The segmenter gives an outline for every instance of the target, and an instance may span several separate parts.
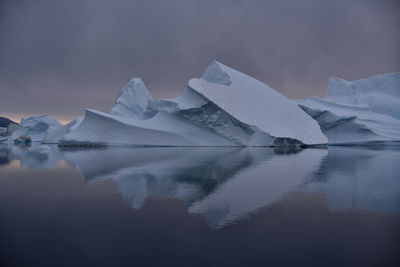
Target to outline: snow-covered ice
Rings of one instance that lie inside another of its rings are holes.
[[[382,142],[392,142],[400,141],[400,72],[398,73],[379,75],[351,82],[336,78],[330,79],[326,95],[324,99],[314,97],[306,100],[299,100],[298,102],[301,107],[320,124],[322,130],[328,138],[330,144],[364,144]]]
[[[151,95],[140,78],[132,78],[128,84],[123,88],[121,89],[117,98],[115,106],[111,109],[109,113],[113,115],[117,115],[125,117],[129,117],[137,119],[146,119],[152,117],[157,111],[157,106]]]
[[[325,144],[345,145],[356,144],[396,143],[400,141],[400,73],[379,75],[352,82],[337,78],[330,79],[325,98],[321,99],[315,97],[305,100],[294,101],[285,97],[267,85],[236,70],[215,61],[209,65],[200,78],[191,79],[181,95],[171,99],[154,99],[140,78],[133,78],[120,90],[114,106],[108,112],[86,109],[85,115],[77,118],[66,125],[62,125],[53,117],[46,115],[30,117],[21,121],[21,125],[13,124],[0,130],[0,141],[13,140],[21,136],[28,136],[34,141],[58,144],[62,146],[231,146],[303,146]]]
[[[60,145],[112,145],[123,146],[127,145],[140,146],[270,146],[293,145],[314,145],[327,143],[327,139],[322,133],[317,123],[293,102],[266,85],[248,76],[214,61],[206,70],[200,79],[191,79],[181,96],[173,99],[153,99],[140,78],[134,78],[120,91],[115,105],[109,113],[88,109],[81,123],[74,129],[68,130],[60,139]]]
[[[38,115],[40,116],[35,116],[26,118],[22,118],[20,125],[26,128],[26,135],[30,137],[33,141],[42,141],[48,132],[53,130],[61,126],[61,125],[54,117],[47,115]]]
[[[70,131],[74,130],[75,129],[79,126],[83,119],[83,116],[80,116],[65,125],[60,125],[56,127],[54,127],[48,130],[42,141],[43,143],[52,144],[58,144],[61,138]]]
[[[327,142],[326,138],[322,133],[317,123],[309,116],[300,110],[298,106],[291,100],[285,97],[265,84],[255,79],[226,66],[218,62],[214,61],[208,68],[203,75],[201,79],[193,79],[189,81],[189,86],[232,116],[243,123],[257,127],[260,131],[268,134],[274,138],[282,138],[296,140],[304,144],[323,144]],[[226,81],[229,76],[229,82]]]

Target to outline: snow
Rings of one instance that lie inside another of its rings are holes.
[[[130,117],[138,119],[144,119],[148,118],[152,116],[156,113],[156,104],[151,95],[146,88],[143,82],[140,78],[132,78],[128,84],[120,91],[116,101],[116,105],[111,109],[109,113],[113,115],[118,115],[126,117]]]
[[[162,108],[170,106],[174,106],[175,109],[170,111],[175,111],[184,110],[188,109],[199,108],[209,102],[196,92],[191,89],[192,88],[186,87],[183,92],[179,97],[172,99],[160,99],[159,102],[159,108]]]
[[[351,82],[336,78],[330,79],[325,99],[313,98],[298,101],[299,105],[311,116],[318,121],[324,134],[328,137],[329,144],[367,144],[384,143],[400,141],[400,73],[395,73],[391,74],[379,75],[369,78]]]
[[[13,140],[23,135],[29,136],[32,140],[69,146],[248,146],[301,146],[325,144],[361,144],[392,143],[400,140],[400,73],[384,74],[351,82],[338,78],[330,78],[325,99],[313,97],[309,99],[294,101],[285,97],[267,85],[236,70],[215,61],[209,65],[200,78],[191,79],[181,95],[171,99],[154,99],[140,78],[133,78],[120,90],[114,106],[108,113],[87,108],[85,116],[77,118],[66,125],[61,125],[55,118],[45,115],[23,119],[20,126],[16,124],[0,129],[0,141]]]
[[[47,132],[57,128],[61,126],[61,125],[55,118],[48,115],[42,115],[38,116],[35,116],[26,118],[22,118],[20,125],[26,128],[28,130],[27,131],[26,135],[30,137],[31,137],[32,141],[42,141],[45,136]]]
[[[127,145],[136,146],[190,146],[213,145],[213,146],[224,145],[229,146],[234,144],[229,141],[211,132],[188,123],[181,119],[161,112],[150,119],[144,120],[137,120],[121,117],[98,111],[88,109],[82,122],[77,129],[64,135],[60,143],[62,145],[79,145],[83,144],[123,146]]]
[[[80,124],[83,120],[83,116],[81,116],[64,125],[61,125],[57,127],[55,127],[49,130],[44,137],[42,141],[42,143],[49,144],[58,144],[61,138],[70,131],[75,130]]]
[[[246,75],[231,69],[217,62],[213,62],[206,70],[201,79],[191,79],[181,96],[171,99],[153,99],[140,78],[133,78],[120,92],[117,98],[116,104],[108,113],[94,110],[87,109],[83,121],[75,129],[71,129],[60,138],[60,144],[71,146],[77,145],[158,146],[267,146],[306,145],[322,144],[327,142],[317,123],[292,101],[281,95],[266,85]]]
[[[49,132],[53,132],[63,126],[54,118],[48,115],[40,115],[38,116],[34,116],[26,118],[22,118],[21,122],[20,124],[12,123],[8,126],[6,130],[5,135],[0,137],[0,141],[13,141],[18,139],[19,137],[24,136],[28,137],[34,142],[41,142]]]
[[[208,80],[210,75],[208,69],[205,73],[206,75],[200,79],[191,79],[188,86],[199,93],[236,119],[245,124],[255,126],[261,131],[268,134],[273,137],[297,140],[303,144],[310,145],[327,143],[327,139],[322,133],[317,123],[304,112],[292,101],[282,95],[265,84],[257,80],[217,62],[213,62],[210,67],[214,70],[217,68],[221,70],[213,73],[218,76],[222,73],[221,80],[225,80],[225,74],[230,77],[231,84],[228,86],[224,84],[213,82],[218,79],[214,77],[210,83]]]
[[[351,82],[338,78],[330,78],[325,98],[325,100],[338,103],[368,108],[373,112],[388,115],[400,120],[400,72],[396,73],[384,74],[374,76],[366,79],[362,79]]]
[[[12,122],[5,128],[4,127],[0,133],[0,140],[1,142],[6,141],[12,141],[19,137],[19,136],[26,135],[27,133],[27,128],[20,125]]]

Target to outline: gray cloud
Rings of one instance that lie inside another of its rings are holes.
[[[329,76],[337,76],[351,80],[382,73],[400,71],[400,4],[397,0],[377,1],[371,0],[339,1],[325,0],[274,1],[148,0],[143,1],[113,0],[2,0],[0,6],[0,114],[35,114],[46,113],[63,118],[71,118],[82,113],[85,106],[107,111],[112,105],[118,90],[133,76],[142,77],[154,97],[171,97],[180,94],[189,78],[198,76],[212,60],[216,59],[230,66],[257,78],[289,97],[302,98],[314,95],[323,96]]]

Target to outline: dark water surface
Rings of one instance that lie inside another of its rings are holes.
[[[118,148],[83,150],[60,150],[55,146],[34,145],[26,148],[0,143],[0,266],[396,266],[400,266],[400,148],[390,147],[331,147],[327,149],[216,148]]]

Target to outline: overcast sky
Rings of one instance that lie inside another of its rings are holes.
[[[336,76],[351,80],[367,77],[375,74],[400,71],[400,0],[304,0],[280,1],[176,0],[19,0],[0,0],[0,116],[16,117],[49,113],[62,121],[83,114],[85,108],[93,108],[106,111],[112,106],[118,91],[132,77],[141,77],[154,97],[173,97],[179,95],[190,78],[199,77],[208,64],[215,59],[262,81],[290,98],[303,98],[315,95],[323,97],[329,76]]]

